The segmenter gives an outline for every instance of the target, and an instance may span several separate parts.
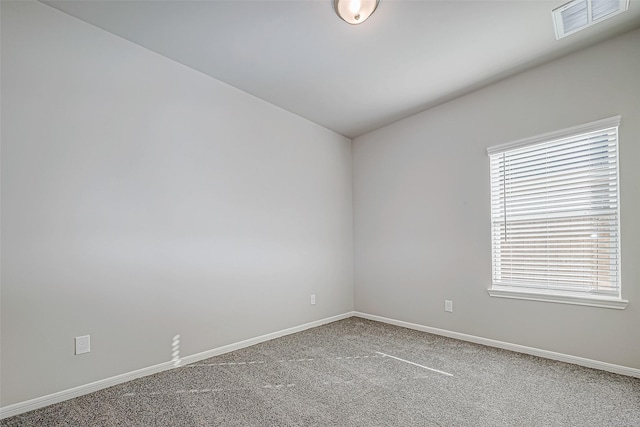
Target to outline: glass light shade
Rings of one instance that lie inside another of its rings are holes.
[[[338,16],[346,22],[350,24],[355,25],[362,23],[371,16],[378,6],[379,0],[334,0],[334,8]]]

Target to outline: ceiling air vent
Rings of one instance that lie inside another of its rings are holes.
[[[557,40],[560,39],[627,10],[628,6],[629,0],[574,0],[553,10],[552,12]]]

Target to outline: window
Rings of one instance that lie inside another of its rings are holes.
[[[618,116],[565,130],[489,148],[491,185],[492,281],[489,295],[501,297],[527,299],[624,309],[628,301],[621,300],[618,165],[618,127],[621,120]]]

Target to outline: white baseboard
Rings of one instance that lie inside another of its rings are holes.
[[[303,331],[308,329],[348,318],[355,316],[354,312],[348,312],[342,314],[319,320],[268,334],[238,342],[214,349],[181,358],[181,365],[185,365],[193,363],[212,357],[247,347],[284,336]]]
[[[362,318],[434,334],[493,347],[536,356],[540,357],[569,363],[623,375],[640,378],[640,369],[623,366],[590,359],[519,345],[446,330],[407,322],[375,315],[359,312],[354,312],[354,316]]]
[[[461,340],[560,361],[633,377],[640,378],[640,369],[632,368],[565,354],[499,341],[398,320],[360,312],[348,312],[342,314],[304,324],[242,341],[185,357],[180,359],[181,365],[186,365],[277,338],[354,316]],[[115,376],[26,401],[0,408],[0,419],[13,416],[90,393],[135,379],[175,368],[173,360]]]
[[[6,418],[74,398],[135,379],[175,368],[173,360],[115,376],[44,396],[0,408],[0,419]],[[180,365],[186,365],[219,355],[247,347],[277,338],[354,316],[354,311],[341,314],[304,324],[242,341],[181,358]]]

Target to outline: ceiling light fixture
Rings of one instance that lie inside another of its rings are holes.
[[[380,0],[334,0],[334,8],[336,13],[341,19],[350,24],[355,25],[360,24],[369,18],[373,14],[377,7]]]

